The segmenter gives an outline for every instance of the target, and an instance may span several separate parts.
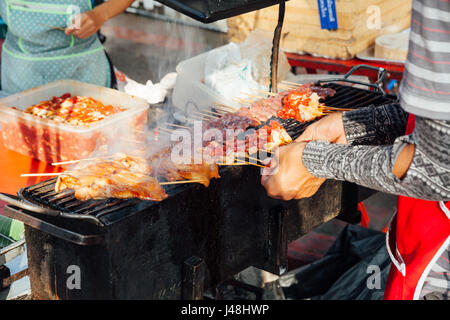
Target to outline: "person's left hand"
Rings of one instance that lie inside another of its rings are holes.
[[[81,39],[89,37],[96,33],[104,23],[105,21],[100,12],[95,10],[88,11],[83,13],[79,16],[75,17],[74,22],[72,25],[66,28],[65,35],[73,35]],[[79,24],[75,22],[79,22]]]
[[[313,177],[303,164],[302,157],[306,142],[295,142],[279,148],[278,163],[274,160],[271,161],[271,166],[263,170],[261,182],[270,197],[286,200],[306,198],[310,197],[315,194],[326,179]]]

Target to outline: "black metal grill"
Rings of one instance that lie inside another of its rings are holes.
[[[325,105],[330,107],[343,108],[358,108],[365,107],[371,105],[379,106],[384,104],[391,103],[396,99],[394,96],[384,95],[380,92],[376,91],[371,91],[359,88],[342,85],[334,83],[330,83],[321,86],[326,87],[336,90],[336,94],[332,97],[330,97],[324,100]]]
[[[53,178],[24,189],[19,190],[19,197],[28,203],[52,209],[60,212],[62,217],[69,218],[86,220],[97,225],[102,226],[108,225],[126,217],[129,213],[138,210],[142,210],[157,203],[153,201],[140,200],[135,198],[131,199],[116,199],[94,200],[82,201],[75,198],[75,194],[73,190],[67,189],[61,192],[55,192],[55,184],[58,178]],[[167,194],[171,196],[184,190],[187,186],[180,186],[175,185],[164,187]]]
[[[253,166],[236,166],[220,168],[221,178],[212,180],[208,188],[195,184],[166,187],[169,198],[161,202],[144,201],[135,199],[123,200],[116,199],[80,201],[75,198],[73,191],[67,190],[57,194],[54,190],[55,178],[21,190],[18,195],[22,203],[13,197],[4,212],[10,217],[25,222],[31,288],[34,298],[51,299],[157,299],[197,298],[202,296],[203,289],[211,288],[248,267],[253,266],[278,274],[287,269],[287,244],[310,231],[314,227],[338,215],[344,219],[354,219],[358,195],[356,186],[338,181],[327,180],[313,197],[297,201],[282,201],[270,198],[260,183],[260,169]],[[328,84],[336,91],[336,96],[325,101],[328,105],[338,107],[357,107],[390,102],[389,98],[376,92],[332,84]],[[67,267],[71,265],[77,265],[81,267],[82,290],[66,290]],[[293,120],[279,120],[291,135],[298,136],[307,125]]]
[[[87,220],[101,226],[113,223],[117,218],[122,219],[131,211],[136,209],[139,204],[139,211],[156,203],[154,202],[135,199],[124,200],[116,199],[99,200],[81,201],[76,199],[72,190],[68,190],[58,193],[55,190],[56,178],[45,181],[33,186],[20,190],[19,196],[25,200],[34,204],[47,207],[64,213],[63,217],[83,219]],[[372,105],[376,106],[392,102],[393,98],[376,91],[371,91],[333,83],[322,85],[337,91],[335,95],[324,100],[325,105],[338,108],[358,108]],[[301,134],[310,123],[302,123],[292,119],[271,118],[278,121],[287,131],[294,140],[301,135]],[[166,186],[165,190],[171,196],[191,186]],[[221,171],[221,175],[226,174],[227,168],[222,166]]]
[[[65,217],[74,218],[78,218],[83,217],[91,222],[102,226],[110,221],[101,218],[113,212],[117,212],[122,210],[127,211],[136,206],[139,200],[135,199],[122,200],[120,199],[95,200],[81,201],[75,198],[74,191],[68,189],[58,193],[55,190],[56,177],[40,183],[28,188],[23,189],[19,191],[19,197],[30,203],[47,207],[60,212],[66,213]]]
[[[370,105],[379,106],[385,104],[391,103],[396,100],[396,96],[390,96],[377,91],[371,91],[355,87],[348,86],[335,83],[323,84],[322,87],[330,88],[336,91],[335,96],[320,100],[328,107],[341,108],[351,108],[355,109],[370,106]],[[277,120],[286,130],[293,139],[297,139],[311,122],[306,123],[302,123],[293,119],[288,119],[272,118],[273,120]]]

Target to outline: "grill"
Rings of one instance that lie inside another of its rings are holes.
[[[337,92],[333,97],[329,97],[322,101],[326,106],[338,108],[351,108],[355,109],[372,105],[376,106],[391,103],[397,98],[394,96],[385,95],[382,91],[370,91],[356,87],[353,87],[335,83],[321,85],[324,87],[333,89]],[[299,137],[310,123],[301,123],[293,119],[289,119],[271,118],[278,121],[287,131],[294,140]],[[320,82],[316,84],[320,86]]]
[[[169,198],[161,202],[113,199],[83,202],[75,199],[72,191],[54,192],[55,178],[21,190],[16,197],[9,196],[5,214],[24,222],[27,243],[31,286],[34,299],[192,299],[201,298],[205,290],[213,288],[249,266],[254,266],[280,275],[287,267],[287,244],[305,234],[318,225],[337,216],[349,222],[357,222],[358,191],[355,185],[336,181],[326,181],[315,196],[307,199],[286,202],[269,198],[261,185],[259,168],[248,166],[221,167],[221,179],[213,179],[208,189],[198,185],[179,185],[166,188]],[[390,97],[377,90],[366,90],[335,83],[321,84],[337,90],[335,96],[325,100],[326,104],[334,107],[357,108],[369,105],[379,105],[391,102],[394,97]],[[68,268],[75,265],[79,267],[81,279],[81,289],[71,289],[67,288]],[[279,120],[295,139],[307,126],[294,120]]]
[[[141,210],[156,203],[149,201],[141,201],[137,199],[131,199],[127,200],[115,199],[99,200],[81,201],[75,198],[74,192],[68,189],[58,193],[55,190],[55,184],[58,179],[54,178],[19,191],[19,197],[32,205],[37,205],[44,206],[53,210],[53,215],[69,218],[88,221],[99,226],[109,225],[121,219],[126,217],[129,211],[138,209]],[[168,195],[172,196],[181,191],[184,187],[176,186],[167,186],[165,189]]]

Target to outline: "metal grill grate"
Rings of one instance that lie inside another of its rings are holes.
[[[102,226],[109,221],[108,215],[120,215],[122,211],[135,210],[139,210],[156,204],[156,202],[133,199],[126,200],[114,199],[82,201],[76,199],[72,190],[66,190],[59,193],[55,192],[56,177],[24,189],[19,192],[19,196],[24,200],[40,206],[63,212],[62,217],[84,219]],[[393,102],[393,99],[378,92],[361,89],[333,83],[322,85],[337,90],[334,96],[324,100],[326,106],[348,108],[358,108],[373,105],[380,105]],[[291,136],[294,139],[301,135],[309,123],[301,123],[293,119],[281,119],[275,118],[287,131]],[[166,188],[166,192],[171,196],[184,190],[190,186],[170,186]],[[230,168],[221,168],[221,175]]]
[[[55,192],[55,184],[57,179],[54,178],[21,190],[19,195],[23,199],[29,202],[48,208],[65,213],[63,216],[73,218],[87,218],[96,224],[103,225],[102,217],[110,213],[118,211],[127,208],[135,207],[140,202],[146,202],[135,199],[124,200],[118,199],[97,200],[81,201],[76,199],[73,190],[65,190],[59,193]],[[146,201],[150,203],[152,201]]]
[[[326,87],[336,90],[336,94],[332,97],[330,97],[324,100],[325,105],[330,107],[345,108],[358,108],[365,107],[371,105],[377,106],[393,102],[394,97],[390,97],[381,93],[382,92],[370,91],[354,87],[347,86],[334,83],[330,83],[321,86]]]
[[[383,95],[381,92],[365,90],[360,88],[337,84],[338,83],[330,83],[322,85],[322,87],[333,88],[337,93],[332,97],[327,98],[321,101],[327,106],[338,108],[353,108],[355,109],[365,107],[372,105],[377,106],[394,102],[396,98],[392,96]],[[299,137],[310,123],[302,123],[292,119],[285,119],[273,118],[276,120],[283,126],[293,139],[295,139]]]

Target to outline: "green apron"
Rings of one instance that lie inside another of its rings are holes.
[[[86,39],[80,39],[74,36],[68,36],[61,30],[52,29],[48,26],[67,27],[76,13],[92,10],[91,0],[44,0],[40,1],[30,0],[0,0],[0,15],[8,26],[8,30],[2,52],[1,71],[1,82],[2,90],[9,94],[13,94],[51,82],[64,79],[71,79],[102,86],[109,87],[111,82],[111,74],[110,67],[103,48],[96,34]]]

